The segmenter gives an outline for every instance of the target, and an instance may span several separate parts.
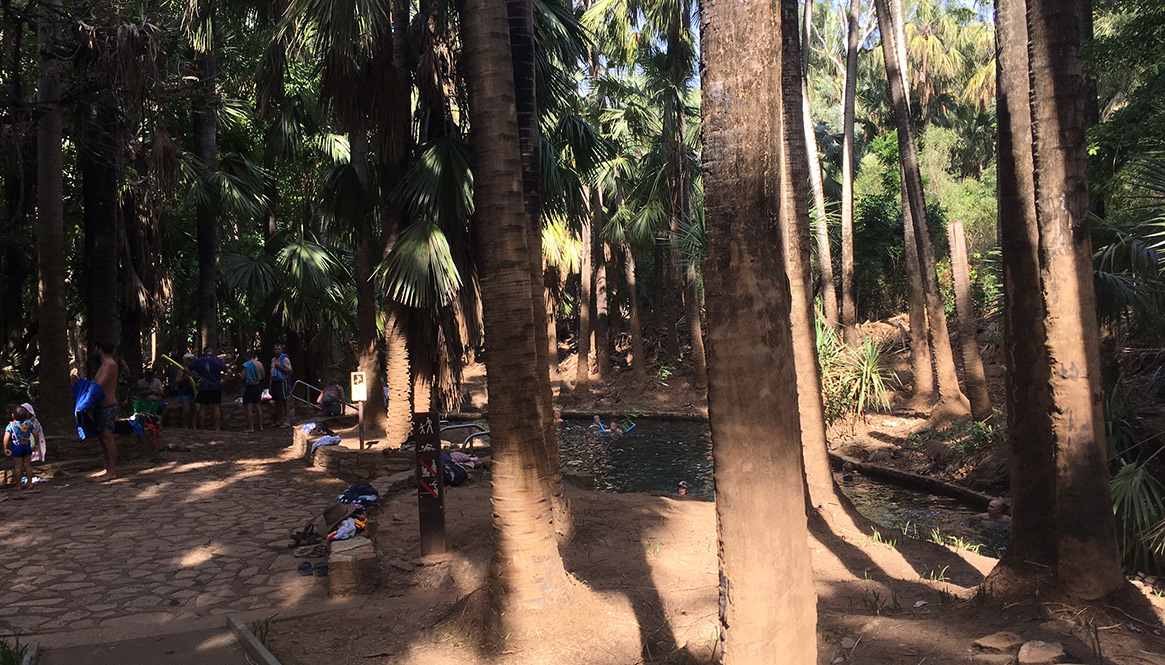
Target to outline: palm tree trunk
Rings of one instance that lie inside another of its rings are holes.
[[[62,150],[63,114],[60,104],[60,63],[52,54],[59,33],[61,0],[41,0],[38,24],[38,77],[37,100],[42,112],[37,122],[37,216],[38,316],[38,343],[40,392],[37,408],[39,418],[49,434],[63,433],[73,421],[72,399],[69,390],[69,350],[65,295],[65,277],[66,271],[63,202],[63,157]]]
[[[612,364],[611,359],[610,326],[608,304],[609,294],[607,278],[607,247],[601,236],[601,226],[597,226],[593,229],[593,250],[595,321],[595,344],[597,375],[600,382],[609,381]]]
[[[666,341],[666,353],[668,358],[678,359],[682,353],[679,340],[676,305],[676,296],[674,286],[676,281],[675,272],[672,264],[673,258],[671,250],[667,241],[657,239],[655,247],[656,271],[656,288],[659,294],[654,301],[663,307],[661,315],[664,319],[664,326]]]
[[[781,4],[753,1],[705,4],[701,34],[704,88],[721,93],[706,96],[702,107],[707,231],[708,381],[720,557],[720,612],[726,665],[776,662],[804,665],[816,663],[816,606],[806,528],[797,382],[790,319],[790,295],[785,284],[783,255],[771,249],[781,243],[782,205],[769,186],[780,181],[777,154],[791,134],[804,131],[786,114],[782,125],[775,123],[773,109],[780,106],[783,86],[795,84],[785,76],[758,76],[759,71],[779,72],[783,32],[797,29],[773,14],[778,6],[796,13],[792,0]],[[741,344],[741,338],[765,341],[759,344]],[[757,565],[761,561],[780,561],[780,566]]]
[[[632,365],[632,373],[635,383],[641,386],[647,383],[645,347],[639,309],[637,284],[636,280],[634,250],[628,246],[624,248],[625,260],[625,277],[628,291],[629,307],[629,321],[631,341]]]
[[[486,361],[490,392],[490,419],[493,454],[493,488],[495,552],[490,584],[507,628],[515,627],[530,614],[569,601],[573,592],[558,550],[544,474],[546,449],[540,408],[535,325],[527,242],[529,221],[524,212],[519,132],[514,97],[514,83],[505,6],[485,0],[464,0],[461,7],[461,32],[472,132],[470,142],[476,180],[474,194],[478,235],[481,244],[483,319],[491,350]]]
[[[806,132],[784,132],[780,155],[780,216],[781,244],[790,294],[790,315],[793,357],[796,370],[797,398],[805,479],[811,503],[814,507],[841,504],[830,467],[817,347],[811,275],[809,214],[805,186],[806,174],[817,157],[809,158]],[[798,71],[799,46],[795,31],[785,31],[782,60],[781,127],[805,126],[801,113],[805,108],[802,95],[804,78]],[[782,19],[796,25],[796,13]],[[786,10],[796,3],[785,3],[781,9]],[[790,84],[800,77],[800,85]]]
[[[577,343],[578,363],[576,369],[575,390],[584,393],[589,392],[591,336],[592,284],[593,277],[592,264],[593,243],[589,242],[595,222],[601,224],[602,214],[602,191],[597,187],[593,187],[585,194],[590,204],[590,216],[584,218],[580,235],[581,249],[579,299],[577,305],[579,324]]]
[[[1012,522],[1010,542],[1002,563],[1011,566],[1022,566],[1029,561],[1048,567],[1056,566],[1055,482],[1054,441],[1050,419],[1049,368],[1046,350],[1039,268],[1039,237],[1035,205],[1035,170],[1032,138],[1026,9],[1023,0],[999,0],[996,4],[998,147],[998,201],[1004,296],[1004,354],[1012,500]]]
[[[357,363],[360,371],[365,372],[368,399],[363,414],[365,427],[374,432],[387,432],[387,409],[382,399],[384,384],[380,369],[385,367],[385,356],[377,322],[379,310],[373,278],[376,265],[380,262],[384,249],[382,240],[375,231],[370,216],[371,212],[366,210],[357,230],[357,244],[355,254],[355,272],[357,303]],[[352,166],[358,175],[361,187],[359,194],[367,199],[369,179],[369,147],[367,130],[356,128],[348,132]]]
[[[801,40],[801,90],[803,123],[810,184],[813,197],[813,211],[816,222],[815,235],[821,274],[821,290],[826,324],[832,329],[836,330],[838,323],[838,307],[829,240],[822,172],[817,150],[816,130],[813,122],[809,100],[808,88],[809,61],[811,39],[813,0],[805,0],[803,14],[803,26]]]
[[[883,51],[891,92],[898,135],[898,141],[904,188],[907,192],[925,290],[927,319],[932,346],[940,402],[932,414],[933,418],[940,419],[970,415],[969,403],[959,388],[944,310],[938,283],[933,247],[928,228],[922,185],[906,93],[890,12],[886,0],[875,0],[879,24],[882,33]]]
[[[970,402],[972,415],[975,420],[984,421],[994,413],[988,392],[985,373],[977,339],[976,322],[972,300],[968,258],[963,223],[959,220],[953,220],[948,225],[952,270],[964,368],[964,377]]]
[[[561,374],[558,356],[558,339],[554,303],[549,289],[544,286],[543,291],[545,301],[547,345],[548,363],[552,385],[561,380]]]
[[[900,187],[904,224],[905,261],[907,277],[907,293],[910,322],[912,390],[911,403],[918,408],[929,411],[938,398],[932,362],[931,343],[926,313],[926,295],[915,235],[915,227],[911,213],[904,172],[900,165]],[[902,0],[889,0],[895,38],[894,45],[900,66],[899,73],[904,90],[908,90],[908,77],[909,62],[906,49],[904,21],[904,11]],[[910,107],[910,97],[906,94],[906,104]]]
[[[539,405],[544,433],[545,456],[550,484],[548,489],[556,528],[561,538],[568,539],[573,536],[573,520],[563,489],[553,405],[548,348],[549,344],[544,296],[541,202],[539,183],[539,148],[540,142],[539,119],[536,90],[536,63],[533,4],[531,0],[506,0],[510,40],[513,61],[516,106],[522,167],[523,203],[528,222],[527,243],[529,252],[530,286],[533,308]]]
[[[704,388],[706,384],[706,360],[704,338],[702,327],[701,306],[699,290],[699,284],[695,264],[690,262],[685,267],[685,275],[683,288],[685,311],[688,327],[696,388]]]
[[[85,105],[81,122],[81,139],[78,144],[78,161],[81,171],[85,238],[85,298],[88,348],[99,342],[114,345],[120,340],[118,271],[119,245],[117,200],[120,169],[117,146],[117,116],[113,100],[100,93],[97,98]]]
[[[1079,17],[1073,3],[1029,0],[1027,4],[1031,120],[1036,178],[1035,199],[1047,356],[1049,365],[1050,419],[1054,440],[1056,472],[1057,573],[1061,585],[1071,595],[1086,599],[1099,599],[1122,585],[1108,482],[1108,468],[1100,386],[1100,368],[1091,247],[1088,225],[1088,190],[1086,181],[1082,67]]]
[[[217,346],[217,297],[218,221],[214,211],[206,202],[200,202],[196,207],[197,248],[199,273],[198,280],[198,321],[199,347]],[[213,47],[208,47],[207,51],[195,59],[201,75],[199,83],[204,99],[197,102],[193,115],[194,139],[194,153],[209,179],[217,164],[216,114],[214,104],[216,97],[216,64]],[[209,189],[209,181],[204,185]]]
[[[848,15],[846,69],[843,102],[842,200],[841,205],[842,296],[841,313],[844,340],[851,346],[857,344],[856,317],[856,286],[854,282],[854,257],[853,234],[854,200],[854,133],[857,75],[857,67],[860,33],[858,22],[860,15],[860,0],[850,0]]]
[[[904,222],[904,249],[907,278],[907,292],[910,330],[910,361],[913,385],[911,403],[921,409],[930,410],[937,398],[926,312],[926,299],[918,253],[918,245],[915,238],[915,228],[910,210],[907,191],[904,186],[901,191]]]

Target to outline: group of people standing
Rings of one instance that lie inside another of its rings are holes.
[[[223,397],[222,381],[237,375],[216,353],[213,347],[206,346],[199,358],[188,352],[183,358],[183,367],[177,375],[177,394],[182,407],[182,422],[188,428],[204,429],[206,411],[211,412],[214,430],[221,430],[221,405]],[[292,386],[292,362],[280,343],[273,347],[274,354],[270,362],[270,377],[260,359],[258,350],[251,350],[241,368],[242,398],[248,421],[248,432],[262,431],[264,427],[261,405],[264,381],[267,381],[268,389],[276,409],[274,427],[290,427],[290,409],[288,401]]]

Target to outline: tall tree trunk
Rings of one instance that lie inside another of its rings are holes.
[[[216,347],[218,343],[217,302],[218,221],[214,210],[206,202],[200,202],[196,208],[197,246],[198,264],[198,322],[199,348],[207,346]],[[193,115],[194,141],[194,154],[205,171],[207,182],[203,185],[209,188],[209,179],[217,166],[216,103],[216,65],[213,47],[209,46],[206,52],[199,55],[196,60],[201,76],[199,84],[202,90],[203,99],[196,103]],[[207,196],[214,195],[208,191]]]
[[[987,387],[987,382],[978,344],[976,322],[972,300],[968,258],[963,223],[959,220],[952,220],[948,225],[952,271],[964,367],[964,376],[973,418],[980,421],[985,420],[994,413]]]
[[[813,196],[813,211],[816,222],[815,235],[821,274],[821,288],[825,322],[829,327],[836,330],[838,323],[838,304],[831,255],[822,172],[817,150],[816,130],[812,118],[808,89],[809,61],[812,25],[813,0],[805,0],[801,41],[801,78],[802,112],[810,185]]]
[[[810,231],[805,174],[817,157],[807,158],[808,146],[805,132],[785,131],[780,146],[778,179],[780,202],[779,212],[782,254],[790,293],[790,316],[803,461],[809,497],[813,506],[841,505],[843,500],[838,495],[830,467],[817,347],[811,275]],[[784,128],[803,127],[803,71],[798,63],[800,52],[797,30],[783,30],[779,123]],[[796,2],[782,3],[782,25],[796,25]]]
[[[685,316],[687,320],[691,347],[695,384],[698,389],[706,386],[706,358],[702,327],[701,306],[697,273],[695,264],[690,262],[684,267],[685,275],[683,289],[683,294],[685,309]]]
[[[860,0],[850,0],[847,23],[847,49],[843,109],[842,193],[841,208],[842,295],[841,314],[844,340],[852,346],[857,344],[856,315],[856,286],[854,282],[854,251],[853,240],[854,206],[854,162],[855,158],[854,137],[858,53],[860,46],[860,30],[858,22],[860,15]]]
[[[574,591],[558,550],[544,474],[546,450],[539,393],[535,324],[527,242],[529,221],[524,212],[520,146],[505,6],[484,0],[464,0],[459,6],[471,129],[470,143],[476,183],[474,194],[477,224],[482,253],[482,311],[490,348],[486,361],[490,392],[490,421],[493,447],[494,561],[491,571],[491,588],[498,605],[507,610],[501,616],[506,628],[524,628],[521,622],[533,613],[570,601]]]
[[[607,246],[602,239],[601,226],[593,229],[593,251],[595,319],[594,323],[597,376],[600,382],[609,381],[612,364],[611,356],[609,305]]]
[[[544,295],[541,202],[539,179],[539,157],[540,137],[536,82],[536,57],[533,0],[506,0],[513,65],[515,97],[521,159],[524,210],[526,215],[529,280],[535,336],[535,360],[537,371],[538,405],[544,433],[545,459],[550,486],[548,490],[556,528],[561,538],[568,539],[573,536],[573,520],[563,489],[550,377],[549,346]]]
[[[87,333],[87,345],[91,350],[97,341],[116,346],[120,338],[118,270],[119,244],[117,203],[120,167],[117,146],[118,119],[115,103],[107,94],[99,93],[96,98],[83,106],[78,158],[82,180],[85,240],[85,297]]]
[[[1074,5],[1046,0],[1028,0],[1027,7],[1031,118],[1034,156],[1037,229],[1039,233],[1040,278],[1044,300],[1044,325],[1049,367],[1050,414],[1056,469],[1057,570],[1060,583],[1072,596],[1097,600],[1122,584],[1108,482],[1108,469],[1103,416],[1091,246],[1088,228],[1088,193],[1085,169],[1084,119],[1082,105],[1084,74],[1081,60],[1079,16]]]
[[[935,382],[926,311],[926,297],[918,251],[918,245],[915,238],[916,234],[906,189],[902,187],[901,193],[904,222],[904,250],[907,279],[907,290],[910,331],[910,362],[913,386],[911,400],[912,404],[921,409],[929,410],[938,398]]]
[[[959,388],[945,314],[938,283],[933,246],[928,227],[922,185],[905,87],[899,60],[891,15],[886,0],[875,0],[879,24],[882,33],[883,51],[893,103],[904,188],[907,192],[925,290],[927,319],[932,346],[940,402],[931,414],[937,420],[967,416],[970,412],[969,403]]]
[[[554,303],[549,289],[544,286],[543,291],[545,300],[548,362],[552,384],[561,380],[561,373],[559,365],[558,352],[559,348]]]
[[[701,31],[704,89],[718,92],[704,97],[703,117],[707,245],[709,415],[712,435],[720,559],[720,609],[725,665],[773,662],[807,665],[816,662],[816,606],[806,528],[796,373],[790,322],[790,299],[781,252],[771,250],[781,242],[779,227],[783,221],[776,150],[802,128],[786,116],[784,126],[775,122],[786,78],[770,75],[781,68],[783,32],[797,29],[775,13],[780,4],[754,1],[704,4]],[[741,344],[742,335],[765,344]],[[761,561],[780,561],[778,566],[760,565]]]
[[[379,333],[378,320],[380,310],[373,281],[375,268],[380,262],[384,249],[383,240],[377,232],[371,218],[372,212],[367,203],[369,199],[369,147],[367,130],[361,127],[349,131],[351,163],[360,180],[360,196],[364,198],[355,254],[355,275],[357,302],[357,361],[359,369],[365,372],[368,400],[364,408],[364,425],[374,432],[387,432],[387,409],[382,399],[384,384],[380,369],[385,367],[384,346]]]
[[[658,296],[653,304],[653,313],[658,306],[663,310],[656,315],[663,317],[666,346],[666,354],[668,358],[678,359],[682,353],[679,340],[677,319],[674,269],[672,265],[673,256],[667,241],[657,239],[655,245],[655,254],[656,266],[655,273]]]
[[[602,192],[598,187],[594,187],[586,194],[590,207],[590,214],[583,221],[580,237],[581,249],[579,299],[577,305],[579,319],[577,345],[578,363],[576,369],[575,390],[584,393],[589,392],[590,357],[592,329],[590,319],[593,299],[592,284],[593,275],[592,264],[593,243],[589,242],[594,224],[601,224],[602,216]]]
[[[632,365],[632,375],[636,384],[641,386],[646,385],[647,379],[645,347],[639,309],[637,283],[636,279],[634,250],[629,246],[624,248],[625,258],[625,277],[628,289],[629,309],[629,321],[631,341]]]
[[[900,165],[900,192],[904,223],[904,239],[908,305],[910,321],[912,390],[911,403],[918,408],[929,410],[938,398],[932,361],[931,344],[926,312],[926,294],[915,234],[915,226],[910,209],[909,195],[905,185],[905,174]],[[909,64],[906,47],[903,0],[889,0],[895,38],[894,46],[899,62],[899,76],[904,90],[908,90]],[[909,110],[911,100],[907,93],[905,101]]]
[[[60,78],[61,64],[53,53],[60,28],[61,0],[40,0],[38,27],[38,77],[37,100],[42,112],[37,123],[37,221],[38,307],[38,342],[40,392],[37,407],[39,419],[50,434],[64,433],[73,421],[73,406],[69,388],[69,347],[65,295],[65,278],[66,272],[63,203],[63,160],[62,149],[63,113],[60,104]]]

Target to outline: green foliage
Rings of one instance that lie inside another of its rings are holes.
[[[0,638],[0,665],[22,665],[23,661],[28,649],[27,645],[22,646],[19,641],[17,636],[12,644],[5,638]]]
[[[1146,460],[1123,463],[1112,477],[1111,490],[1117,524],[1118,540],[1125,570],[1129,573],[1141,572],[1154,573],[1160,571],[1165,560],[1165,486],[1151,469],[1152,458]]]
[[[889,352],[884,344],[864,336],[858,345],[852,348],[847,347],[835,331],[826,326],[819,313],[816,319],[817,349],[821,374],[824,409],[827,424],[843,419],[851,420],[871,411],[884,411],[890,408],[889,391],[896,385],[896,377],[888,368]]]

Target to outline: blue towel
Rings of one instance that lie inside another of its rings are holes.
[[[314,453],[316,449],[322,446],[337,445],[342,439],[338,436],[325,436],[322,437],[312,445],[312,452]]]
[[[72,386],[71,391],[75,400],[75,414],[79,438],[84,439],[97,435],[96,426],[90,411],[99,406],[105,397],[103,388],[97,383],[84,379],[80,379]]]

